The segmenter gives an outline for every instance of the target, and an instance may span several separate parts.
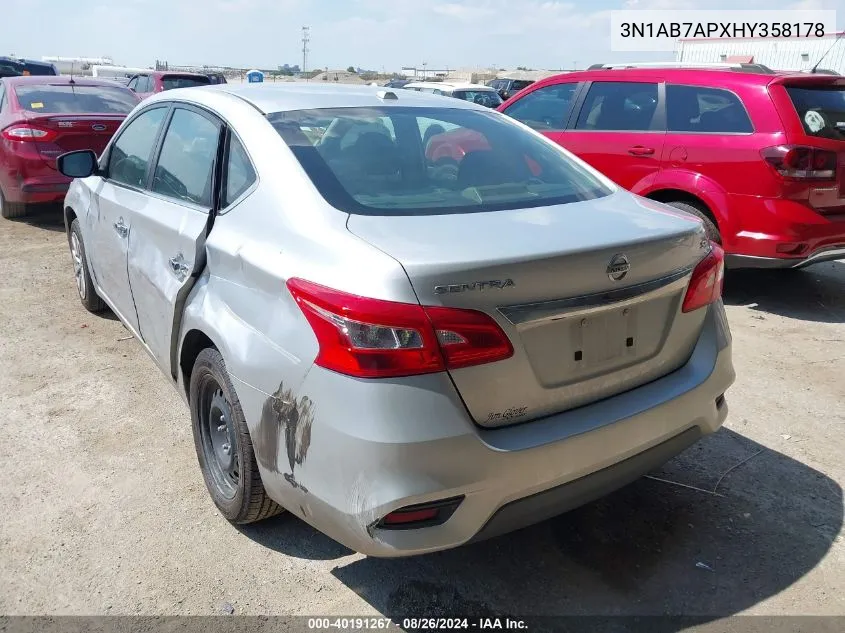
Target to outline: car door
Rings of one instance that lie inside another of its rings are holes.
[[[564,82],[549,84],[526,93],[510,104],[502,111],[507,115],[525,124],[561,145],[563,136],[580,84],[576,81]]]
[[[181,309],[195,279],[205,265],[205,240],[219,185],[218,166],[223,125],[217,118],[202,109],[180,104],[172,109],[150,173],[149,190],[145,204],[135,212],[129,242],[128,275],[138,317],[140,335],[158,364],[166,373],[171,374],[173,348],[173,332],[178,326]]]
[[[561,144],[623,187],[637,193],[647,188],[655,179],[659,170],[665,134],[664,85],[660,80],[652,78],[644,79],[627,78],[623,81],[609,80],[593,81],[585,85],[580,100],[577,117],[561,137]]]
[[[90,224],[93,248],[87,250],[98,291],[116,313],[137,335],[138,323],[130,288],[127,270],[128,243],[134,212],[146,204],[147,197],[144,191],[147,182],[152,154],[169,108],[166,104],[141,111],[123,127],[103,158],[105,165],[104,177],[94,181],[90,208],[85,221]]]

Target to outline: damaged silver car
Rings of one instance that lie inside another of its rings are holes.
[[[483,106],[424,94],[380,88],[291,84],[222,85],[171,91],[149,98],[128,117],[101,157],[82,150],[59,158],[60,171],[74,178],[64,208],[77,288],[84,307],[96,313],[109,307],[131,331],[189,404],[198,461],[213,502],[230,522],[247,524],[287,510],[352,549],[374,556],[403,556],[451,548],[546,519],[627,484],[719,428],[728,413],[724,394],[734,380],[730,333],[721,299],[724,254],[708,241],[698,218],[630,194],[531,129]]]

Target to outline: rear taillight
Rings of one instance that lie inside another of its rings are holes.
[[[504,359],[513,355],[513,349],[507,337],[493,319],[481,312],[452,308],[432,307],[367,298],[345,293],[295,278],[287,281],[287,286],[315,333],[320,347],[315,363],[328,369],[356,377],[373,378],[407,376],[460,368]]]
[[[56,131],[52,130],[39,128],[25,124],[14,124],[2,130],[2,135],[6,140],[25,142],[49,142],[54,140],[58,135]]]
[[[836,175],[837,154],[833,151],[804,146],[786,145],[780,145],[761,149],[761,156],[779,175],[785,178],[800,180],[834,180]]]
[[[708,254],[694,269],[682,306],[682,312],[686,313],[708,305],[718,300],[722,294],[724,274],[724,252],[718,244],[711,243],[711,250]]]

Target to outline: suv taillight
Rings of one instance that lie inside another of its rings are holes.
[[[780,145],[761,149],[761,156],[781,177],[798,180],[833,180],[836,176],[837,156],[836,152],[807,146],[785,145]]]
[[[724,252],[718,244],[711,242],[711,250],[705,258],[698,263],[693,271],[692,276],[683,301],[682,312],[687,313],[715,302],[722,296],[724,273]]]
[[[508,338],[494,320],[484,313],[472,310],[426,306],[367,298],[345,293],[293,277],[286,285],[318,338],[319,349],[315,364],[343,374],[365,378],[377,378],[416,375],[466,367],[505,359],[513,355],[513,348]]]

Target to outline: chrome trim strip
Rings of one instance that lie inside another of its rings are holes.
[[[603,308],[615,304],[621,304],[645,298],[645,295],[656,294],[660,291],[669,291],[686,286],[694,267],[690,266],[674,272],[667,276],[654,280],[618,289],[586,295],[535,303],[502,307],[498,308],[499,313],[515,326],[525,325],[532,322],[552,320],[565,317],[566,313],[576,311],[580,312]]]

